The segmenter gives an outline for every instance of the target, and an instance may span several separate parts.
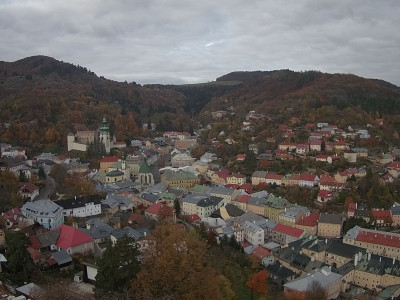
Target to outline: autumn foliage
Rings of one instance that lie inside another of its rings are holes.
[[[246,282],[246,286],[248,287],[254,292],[260,295],[264,295],[267,293],[268,289],[267,281],[268,277],[268,274],[266,270],[262,270],[254,274],[250,280]]]

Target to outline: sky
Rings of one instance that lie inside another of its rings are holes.
[[[400,86],[400,0],[279,0],[127,0],[0,0],[0,60],[11,62],[33,55],[44,55],[88,68],[99,76],[119,81],[168,84],[195,83],[213,81],[218,77],[233,71],[244,71],[288,69],[298,71],[315,70],[331,73],[351,73],[364,77],[382,79]]]

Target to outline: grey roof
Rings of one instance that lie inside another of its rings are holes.
[[[353,258],[356,254],[360,252],[364,253],[365,249],[355,246],[348,244],[343,243],[342,240],[335,239],[331,239],[328,248],[326,249],[327,253],[331,253],[340,256],[348,258]]]
[[[42,248],[52,246],[50,245],[56,244],[60,235],[61,231],[60,229],[56,230],[47,231],[41,234],[37,235],[36,236]]]
[[[141,195],[141,199],[142,198],[152,203],[156,203],[159,198],[159,195],[146,193],[144,193]]]
[[[247,211],[249,212],[245,212],[243,215],[233,218],[232,218],[226,221],[228,225],[229,224],[236,223],[240,224],[244,224],[246,220],[251,222],[259,220],[266,220],[263,217],[258,215],[251,211]]]
[[[251,232],[255,233],[261,229],[262,231],[262,228],[255,224],[255,223],[247,221],[245,221],[243,225],[243,228],[246,229],[250,230]]]
[[[121,238],[124,236],[126,236],[132,238],[136,241],[141,237],[141,235],[138,231],[127,226],[122,229],[117,229],[113,231],[112,235],[117,239]]]
[[[388,274],[393,276],[400,277],[400,264],[399,260],[380,256],[372,254],[368,260],[368,254],[363,254],[361,261],[356,265],[355,269],[373,274],[380,275]]]
[[[400,206],[393,206],[391,209],[392,216],[393,215],[400,215]]]
[[[263,198],[251,197],[248,202],[248,204],[254,205],[256,206],[260,206],[264,207],[266,203],[267,199],[265,198]]]
[[[71,257],[66,250],[62,249],[62,250],[52,253],[52,257],[56,260],[58,265],[62,265],[66,263],[72,262],[72,258]]]
[[[268,228],[269,229],[274,229],[277,224],[278,223],[271,219],[267,219],[261,218],[263,219],[256,220],[256,224],[260,227],[264,229]]]
[[[245,249],[244,247],[244,252],[249,255],[252,253],[255,248],[257,248],[257,246],[251,245],[247,247]]]
[[[111,208],[114,208],[118,206],[120,204],[116,201],[117,200],[111,197],[106,197],[106,199],[102,200],[101,203],[102,205],[107,206]]]
[[[339,280],[343,276],[333,272],[327,266],[320,269],[313,270],[308,274],[302,276],[290,282],[285,284],[284,286],[292,290],[303,292],[305,292],[313,281],[319,282],[322,287],[325,288],[329,287],[333,283]]]
[[[231,195],[237,190],[233,189],[224,187],[217,187],[219,186],[211,188],[210,193],[211,194],[218,194],[227,195]]]
[[[27,211],[38,216],[47,217],[49,218],[54,217],[62,211],[62,207],[61,207],[54,202],[50,200],[37,200],[33,202],[29,201],[24,204],[21,209],[22,213],[25,211]]]
[[[84,228],[79,228],[80,231],[90,236],[94,239],[96,239],[109,238],[112,233],[113,233],[115,229],[109,225],[104,223],[100,224],[96,224],[91,226],[90,229]]]
[[[330,214],[322,213],[321,215],[320,213],[319,223],[337,224],[342,224],[342,215],[336,214]]]
[[[151,193],[156,194],[160,193],[165,190],[167,189],[168,185],[164,183],[159,183],[155,185],[144,190],[144,193]]]
[[[266,198],[270,195],[269,194],[267,191],[263,190],[252,194],[251,196],[253,197],[260,198]]]
[[[105,224],[101,219],[97,218],[91,218],[86,221],[85,220],[85,225],[96,226],[94,225],[100,226]]]
[[[196,205],[203,199],[205,199],[209,197],[208,195],[204,194],[187,194],[183,200],[183,202],[191,203],[192,204],[196,204]]]
[[[197,203],[197,206],[203,207],[214,206],[218,205],[219,203],[223,201],[223,198],[214,196],[210,196],[210,197],[202,199]]]
[[[265,171],[255,171],[252,175],[252,177],[261,178],[265,178],[267,176],[267,172]]]
[[[32,283],[30,283],[16,288],[16,289],[17,292],[22,294],[26,296],[30,296],[31,292],[35,289],[37,289],[40,287]]]
[[[355,226],[347,231],[347,232],[343,237],[343,238],[348,239],[355,240],[357,236],[362,228],[356,225],[357,226]]]

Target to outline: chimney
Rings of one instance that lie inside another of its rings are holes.
[[[380,255],[379,260],[380,263],[382,258],[382,257]]]
[[[354,266],[356,267],[358,263],[358,254],[355,254],[354,261]]]
[[[395,260],[397,259],[393,258],[393,260],[392,264],[394,265],[395,264]]]
[[[325,239],[325,244],[327,244],[327,239]]]
[[[371,253],[368,253],[368,261],[370,261],[371,257]]]

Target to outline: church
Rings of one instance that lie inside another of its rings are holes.
[[[106,154],[109,154],[111,148],[119,148],[127,145],[124,143],[116,142],[115,135],[111,140],[110,133],[108,123],[106,118],[104,116],[101,127],[96,131],[81,130],[77,130],[75,134],[71,132],[67,135],[67,139],[68,151],[76,150],[79,151],[87,151],[89,146],[90,145],[96,143],[94,142],[99,142],[104,148]]]

